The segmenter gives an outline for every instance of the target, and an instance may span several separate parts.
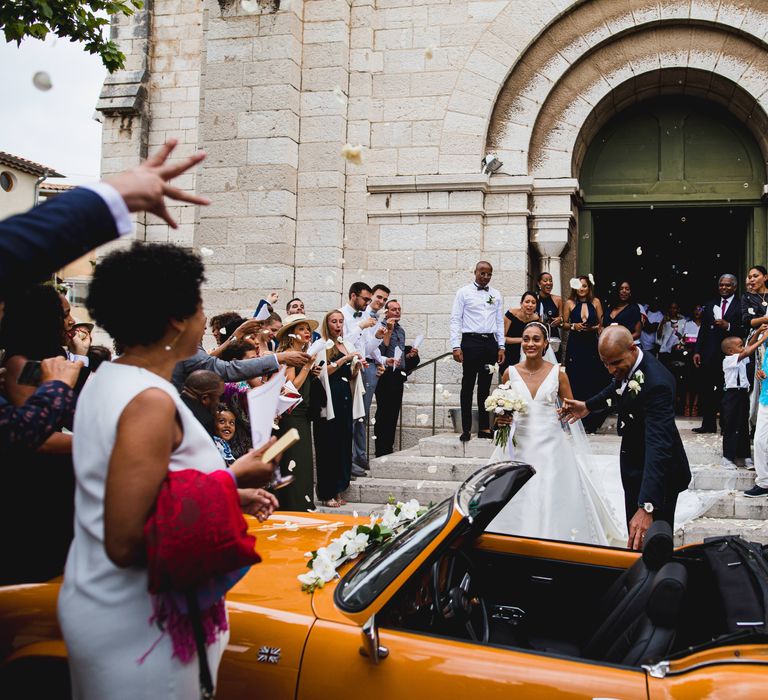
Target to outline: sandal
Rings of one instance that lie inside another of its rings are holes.
[[[337,495],[336,500],[340,507],[341,506],[347,505],[347,502],[344,498],[339,495]]]
[[[321,501],[321,503],[324,507],[337,508],[341,506],[341,504],[334,498],[333,498],[326,501]]]

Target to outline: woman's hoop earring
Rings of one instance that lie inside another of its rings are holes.
[[[179,332],[176,337],[172,340],[170,344],[166,344],[164,347],[164,351],[168,352],[172,351],[179,339],[182,334],[183,333]]]

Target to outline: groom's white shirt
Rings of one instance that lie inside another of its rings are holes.
[[[619,392],[622,396],[625,391],[627,386],[630,379],[633,375],[639,366],[642,361],[643,357],[643,351],[638,348],[638,356],[633,366],[626,379],[622,381]]]

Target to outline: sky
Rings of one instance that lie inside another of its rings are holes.
[[[82,183],[98,179],[100,169],[101,125],[93,119],[96,104],[106,72],[99,58],[84,51],[80,45],[53,36],[43,41],[30,39],[23,41],[18,48],[15,42],[6,43],[0,34],[0,110],[0,150],[46,165],[67,176],[67,180],[53,179],[55,183]],[[33,84],[33,76],[38,71],[46,71],[50,77],[52,88],[47,91],[38,90]]]

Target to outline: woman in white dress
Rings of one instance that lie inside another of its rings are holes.
[[[93,319],[125,349],[115,363],[103,363],[81,392],[74,423],[73,456],[76,479],[74,539],[68,557],[57,611],[68,650],[74,700],[198,699],[200,695],[197,660],[184,664],[174,657],[171,640],[152,620],[153,608],[148,589],[143,528],[168,470],[195,469],[208,473],[226,466],[213,441],[180,398],[170,380],[175,363],[195,353],[206,326],[199,296],[204,267],[198,257],[173,245],[135,245],[131,249],[112,252],[96,267],[87,303]],[[275,465],[262,463],[257,452],[252,452],[233,463],[231,470],[237,482],[266,482]],[[273,496],[258,489],[239,491],[244,510],[264,519],[277,504]],[[228,638],[228,631],[221,631],[206,651],[213,679]]]
[[[531,464],[537,472],[511,500],[488,527],[488,531],[559,540],[586,542],[594,544],[624,546],[627,537],[622,515],[600,497],[589,475],[575,455],[573,445],[567,439],[556,412],[558,399],[572,397],[568,376],[558,365],[543,359],[548,347],[547,329],[540,322],[533,322],[524,327],[521,346],[523,361],[507,369],[503,379],[528,403],[527,414],[516,416],[514,437],[517,443],[514,459]],[[510,458],[498,447],[491,462]],[[496,424],[508,422],[505,417],[499,416]]]

